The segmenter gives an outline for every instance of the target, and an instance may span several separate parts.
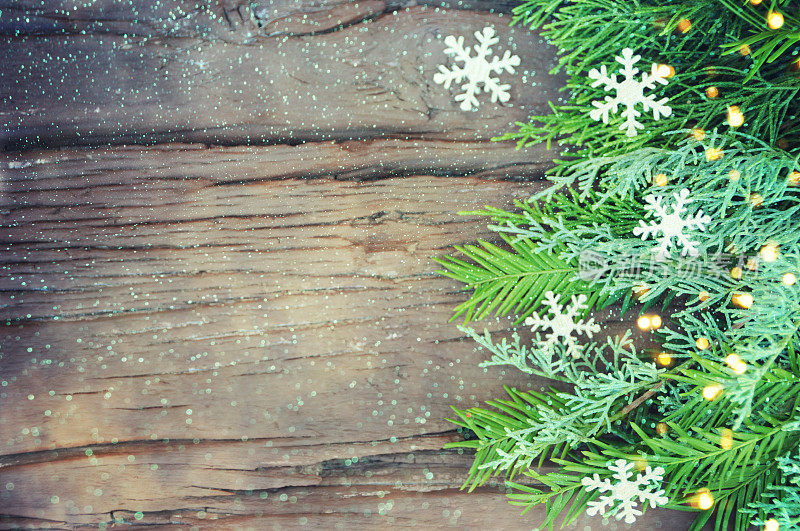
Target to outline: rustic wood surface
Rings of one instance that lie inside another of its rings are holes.
[[[173,525],[182,528],[383,528],[398,526],[529,529],[542,520],[541,506],[520,517],[497,482],[468,495],[460,490],[471,456],[441,448],[460,436],[446,420],[450,405],[471,406],[501,393],[503,384],[536,389],[545,384],[510,371],[478,369],[482,357],[447,318],[465,295],[456,283],[437,276],[431,258],[490,234],[484,220],[455,214],[487,204],[506,206],[544,185],[538,179],[556,154],[538,148],[522,151],[488,139],[558,97],[559,80],[546,75],[555,53],[524,29],[508,29],[507,2],[454,2],[457,11],[403,2],[322,0],[259,2],[129,1],[0,0],[0,33],[7,58],[0,66],[0,113],[3,117],[0,259],[0,528],[82,528]],[[429,80],[441,56],[443,34],[468,34],[491,24],[523,59],[519,75],[510,78],[513,106],[483,105],[477,113],[461,113],[449,93]],[[650,511],[637,528],[685,529],[688,514]],[[617,526],[582,517],[575,529]],[[507,329],[509,321],[488,321],[493,330]],[[621,325],[608,320],[611,334]]]

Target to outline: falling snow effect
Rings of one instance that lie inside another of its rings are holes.
[[[588,309],[586,304],[587,298],[584,294],[572,295],[570,304],[565,310],[564,305],[559,303],[559,298],[552,291],[548,291],[542,304],[548,307],[549,317],[543,317],[535,313],[525,319],[525,324],[532,327],[532,331],[539,332],[550,328],[545,340],[540,342],[540,347],[551,349],[556,345],[563,345],[565,353],[574,357],[579,357],[581,351],[577,336],[584,335],[589,338],[601,330],[591,317],[587,322],[582,319],[574,320],[581,311]]]
[[[680,255],[693,257],[698,256],[699,252],[697,247],[700,242],[690,239],[690,231],[703,231],[705,227],[711,220],[710,216],[704,215],[701,209],[693,215],[689,215],[685,206],[693,201],[687,188],[673,194],[674,202],[670,207],[664,204],[664,196],[657,196],[651,193],[645,197],[645,210],[658,219],[647,223],[643,220],[639,220],[639,226],[633,229],[633,234],[645,240],[652,237],[658,241],[658,245],[653,248],[655,259],[664,260],[671,257],[671,251],[680,248]]]
[[[600,70],[593,68],[589,73],[589,78],[596,80],[590,85],[593,87],[604,86],[605,91],[615,91],[615,96],[605,96],[604,101],[592,101],[594,109],[590,111],[590,117],[595,120],[602,120],[604,124],[609,122],[609,115],[618,112],[620,106],[624,107],[621,114],[625,119],[624,123],[619,126],[620,130],[625,130],[628,137],[637,136],[637,129],[643,129],[644,125],[637,120],[642,114],[636,109],[636,105],[641,104],[644,112],[652,111],[654,120],[669,116],[672,111],[670,107],[666,105],[668,98],[663,98],[657,102],[654,95],[645,95],[645,91],[656,88],[656,83],[665,85],[669,82],[666,77],[662,75],[657,64],[652,64],[650,73],[642,73],[640,82],[636,80],[636,76],[639,71],[634,65],[639,62],[641,56],[633,54],[633,49],[625,48],[622,52],[622,56],[617,56],[616,60],[624,67],[619,71],[625,78],[621,81],[617,81],[617,74],[608,75],[606,66],[602,65]]]
[[[454,58],[455,62],[462,62],[463,66],[454,65],[449,69],[443,65],[439,65],[439,72],[433,75],[435,83],[442,84],[447,90],[453,82],[459,83],[466,78],[466,83],[460,86],[463,92],[455,96],[455,101],[461,101],[460,108],[465,111],[478,108],[479,104],[477,96],[481,91],[481,85],[483,91],[490,94],[492,103],[500,102],[505,103],[510,99],[509,84],[499,84],[500,79],[491,74],[500,74],[506,71],[512,75],[515,71],[514,67],[520,65],[520,58],[506,50],[502,58],[494,56],[490,62],[487,58],[492,52],[491,47],[499,42],[499,38],[495,36],[495,30],[491,27],[486,27],[481,31],[474,33],[475,37],[479,43],[474,49],[472,56],[470,47],[464,48],[464,37],[447,36],[444,41],[447,46],[444,53]]]
[[[660,487],[665,471],[662,467],[652,468],[648,466],[632,480],[634,464],[621,458],[608,465],[608,470],[614,472],[612,476],[615,482],[608,478],[600,479],[599,474],[595,473],[592,477],[583,477],[581,482],[588,492],[597,490],[602,494],[595,500],[589,502],[586,513],[591,516],[597,515],[608,516],[614,514],[618,520],[624,518],[625,522],[629,524],[633,523],[644,513],[637,508],[640,502],[653,508],[664,505],[669,502],[664,490],[653,490]]]

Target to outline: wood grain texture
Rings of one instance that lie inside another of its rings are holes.
[[[316,140],[388,137],[395,138],[475,141],[489,139],[535,112],[548,112],[548,101],[556,99],[560,79],[547,74],[555,59],[554,51],[525,29],[507,27],[507,18],[483,12],[458,11],[458,18],[446,11],[422,6],[384,13],[367,23],[347,26],[328,34],[300,36],[254,36],[244,44],[201,37],[157,38],[88,33],[72,35],[0,39],[11,54],[0,66],[0,114],[6,123],[0,141],[6,148],[71,143],[186,141],[223,144],[288,143]],[[495,27],[503,43],[523,59],[517,75],[508,77],[513,103],[504,108],[485,104],[476,112],[462,113],[452,98],[457,89],[445,90],[431,81],[437,65],[446,60],[442,36],[453,33],[470,35],[488,24]]]
[[[477,367],[483,356],[447,319],[465,295],[458,284],[436,275],[432,258],[452,251],[452,246],[491,236],[485,220],[455,214],[487,205],[507,206],[544,186],[538,179],[556,154],[539,148],[522,151],[488,140],[554,100],[561,80],[547,75],[555,55],[534,33],[507,28],[509,1],[420,2],[401,0],[144,1],[0,0],[0,33],[8,58],[0,66],[0,148],[0,401],[0,528],[70,529],[156,527],[246,529],[435,527],[530,529],[542,522],[542,506],[521,517],[495,482],[471,494],[459,491],[472,457],[441,447],[461,437],[446,420],[451,405],[467,407],[502,394],[502,385],[540,389],[545,383],[511,371]],[[513,104],[464,113],[431,77],[443,57],[442,35],[470,33],[491,24],[522,61],[519,75],[509,78]],[[638,528],[685,528],[690,515],[650,511]],[[614,335],[625,325],[605,314],[595,316]],[[490,330],[507,331],[509,320],[488,320]],[[573,528],[605,525],[582,516]]]

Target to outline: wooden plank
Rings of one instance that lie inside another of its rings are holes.
[[[193,0],[162,0],[155,2],[144,0],[95,0],[88,2],[76,0],[0,0],[0,34],[13,36],[94,33],[155,37],[204,37],[241,42],[247,31],[253,35],[305,35],[321,33],[368,20],[389,12],[415,5],[430,5],[443,8],[509,12],[516,2],[509,0],[471,0],[426,2],[415,0],[265,0],[258,1],[222,0],[199,3]]]
[[[104,442],[173,438],[314,437],[317,443],[384,439],[388,428],[397,438],[451,428],[443,420],[451,403],[472,403],[500,390],[504,381],[533,386],[526,379],[506,380],[462,361],[472,356],[472,346],[459,340],[461,333],[447,322],[452,307],[464,297],[454,282],[435,276],[431,256],[452,250],[452,245],[488,235],[483,220],[458,216],[455,212],[524,197],[541,185],[488,180],[409,176],[368,182],[274,179],[272,165],[253,163],[270,157],[275,147],[217,149],[212,157],[232,170],[226,175],[219,164],[204,164],[207,150],[162,146],[118,151],[89,150],[31,154],[30,167],[16,154],[8,159],[2,241],[1,317],[9,323],[3,333],[4,350],[16,353],[0,360],[7,398],[0,429],[5,454]],[[345,413],[363,420],[343,424],[329,415]]]
[[[260,441],[201,442],[177,441],[89,448],[75,455],[51,457],[38,463],[20,464],[2,471],[4,484],[13,483],[13,488],[4,492],[5,506],[13,509],[0,518],[0,527],[29,524],[41,528],[108,525],[195,525],[226,529],[317,528],[327,529],[402,526],[507,529],[532,529],[542,521],[543,506],[536,507],[522,517],[518,508],[508,506],[501,486],[496,481],[470,494],[457,490],[471,457],[436,449],[452,436],[426,436],[388,443],[298,447]],[[692,515],[650,511],[638,521],[636,529],[686,528]],[[598,525],[599,520],[582,515],[571,529],[580,529]]]
[[[369,23],[350,25],[328,33],[303,36],[249,36],[240,43],[202,37],[158,38],[95,33],[0,39],[10,54],[0,67],[0,113],[6,125],[0,135],[0,145],[7,149],[42,145],[53,146],[77,143],[184,141],[224,144],[295,143],[312,140],[385,138],[475,141],[488,139],[535,112],[546,112],[563,80],[547,74],[555,59],[555,51],[526,29],[508,27],[508,16],[460,10],[457,18],[445,10],[422,6],[382,14]],[[505,108],[486,103],[476,112],[461,112],[452,98],[458,89],[446,90],[431,81],[438,64],[446,60],[442,36],[453,33],[470,35],[488,24],[495,27],[504,46],[509,47],[523,59],[517,75],[504,77],[511,85],[512,100]]]

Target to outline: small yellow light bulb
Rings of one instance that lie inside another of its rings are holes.
[[[656,174],[653,178],[653,185],[661,187],[666,186],[667,183],[668,185],[668,179],[667,175],[663,173],[658,173],[660,174]]]
[[[738,280],[742,278],[743,271],[741,267],[738,266],[734,266],[730,271],[730,276],[734,279]]]
[[[733,181],[738,181],[741,177],[741,173],[739,170],[733,169],[731,169],[728,175],[730,180]]]
[[[706,95],[709,99],[713,99],[719,96],[719,92],[718,88],[714,86],[711,86],[706,89],[705,93]]]
[[[657,363],[665,367],[670,365],[672,363],[672,359],[670,354],[665,352],[662,352],[657,355],[656,359]]]
[[[725,360],[726,364],[733,370],[735,374],[740,375],[746,373],[747,366],[745,362],[736,354],[731,353],[727,356]]]
[[[739,127],[744,123],[744,116],[739,107],[737,106],[730,106],[728,109],[728,113],[727,118],[729,125],[734,128]]]
[[[672,66],[665,64],[659,64],[656,71],[657,75],[663,78],[672,78],[675,74],[675,70]]]
[[[704,140],[706,136],[706,134],[704,130],[700,128],[694,128],[690,131],[692,136],[695,140],[700,141]]]
[[[732,296],[732,302],[737,306],[744,309],[749,309],[754,302],[752,295],[748,293],[737,293]]]
[[[662,323],[662,318],[658,315],[653,315],[650,319],[651,328],[654,329],[661,327]]]
[[[702,302],[704,302],[710,298],[710,294],[708,291],[704,290],[698,293],[698,299]]]
[[[692,25],[690,20],[684,18],[680,20],[677,26],[677,28],[680,32],[685,34],[686,33],[691,29]]]
[[[761,4],[762,0],[750,0],[750,3],[755,6]]]
[[[771,518],[766,521],[765,522],[764,527],[764,531],[778,531],[780,527],[779,523],[776,519],[772,518]]]
[[[792,171],[789,175],[787,180],[789,185],[792,186],[796,186],[800,185],[800,172],[796,171]]]
[[[707,349],[710,345],[710,341],[707,338],[703,337],[699,337],[696,341],[696,346],[699,350],[703,350]]]
[[[762,195],[758,193],[752,193],[749,198],[749,200],[753,207],[755,208],[759,207],[763,205],[764,199]]]
[[[772,11],[767,14],[767,24],[769,28],[774,30],[782,27],[784,23],[784,16],[780,12]]]
[[[663,422],[659,422],[656,426],[656,432],[660,435],[664,435],[669,432],[669,428],[667,424]]]
[[[776,244],[768,243],[761,248],[759,252],[760,257],[766,262],[774,262],[778,258],[779,248]]]
[[[722,389],[719,385],[715,384],[704,386],[702,393],[705,400],[712,401],[721,393]]]
[[[728,428],[724,428],[721,430],[720,441],[720,445],[723,449],[727,450],[731,448],[733,444],[733,431]]]
[[[739,47],[739,52],[742,56],[746,56],[751,54],[751,49],[748,44],[744,44]]]
[[[797,279],[796,275],[793,273],[789,272],[789,273],[784,274],[782,278],[782,283],[788,286],[792,286],[796,283]]]
[[[723,157],[724,151],[718,148],[708,148],[705,153],[707,161],[714,161],[718,160]]]
[[[712,508],[714,504],[714,499],[710,492],[706,491],[699,493],[697,500],[697,504],[699,508],[703,510],[707,510]]]
[[[637,325],[640,329],[645,330],[649,330],[651,326],[651,321],[649,317],[647,316],[640,316],[637,321]]]

